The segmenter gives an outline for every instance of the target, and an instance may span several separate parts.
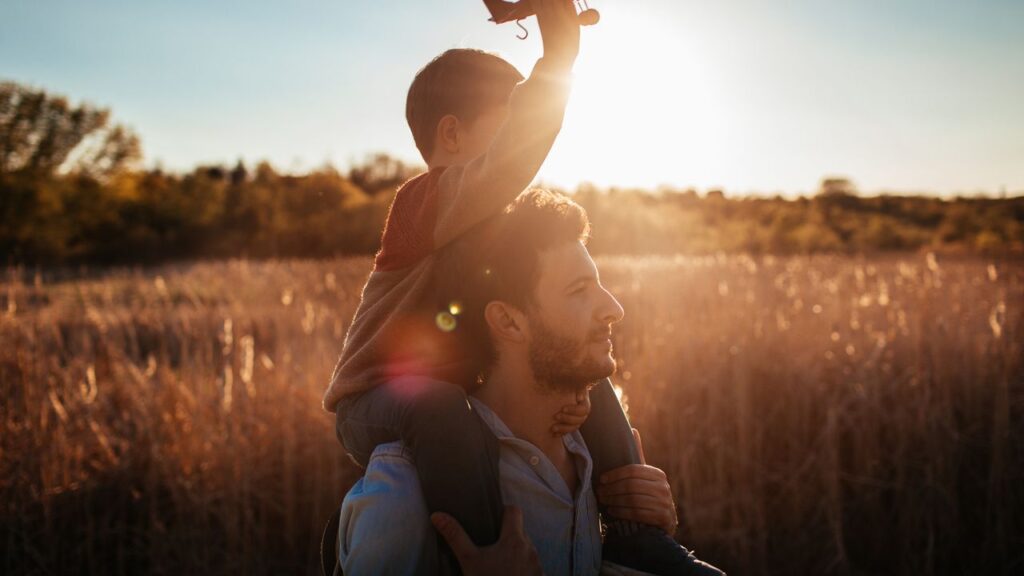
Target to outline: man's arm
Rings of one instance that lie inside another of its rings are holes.
[[[410,454],[397,443],[380,445],[373,453],[364,476],[345,497],[341,511],[338,549],[340,562],[345,574],[356,575],[385,573],[392,574],[414,574],[426,572],[438,562],[436,540]]]
[[[544,45],[544,55],[537,63],[528,79],[515,88],[511,96],[509,116],[485,154],[464,166],[451,167],[441,176],[436,225],[434,231],[434,248],[440,248],[486,218],[498,213],[532,182],[548,154],[561,127],[569,95],[571,70],[579,51],[580,31],[579,19],[571,0],[534,0]]]
[[[367,574],[420,574],[437,572],[439,564],[435,527],[451,546],[466,576],[487,576],[498,573],[513,575],[540,575],[541,571],[536,549],[523,531],[522,511],[514,507],[506,507],[500,538],[494,545],[478,548],[472,542],[455,519],[443,513],[428,514],[411,454],[397,442],[378,446],[372,455],[365,474],[348,493],[343,502],[340,518],[338,551],[343,573],[355,576]]]

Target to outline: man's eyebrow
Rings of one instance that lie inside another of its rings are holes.
[[[578,276],[566,284],[567,287],[570,287],[582,282],[591,282],[596,281],[596,276],[591,273],[586,273]]]

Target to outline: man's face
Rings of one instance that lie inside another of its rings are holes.
[[[612,352],[611,325],[622,319],[624,313],[620,304],[600,283],[597,269],[585,246],[579,242],[568,242],[540,254],[539,273],[532,306],[528,307],[527,316],[529,323],[529,359],[535,378],[542,387],[558,391],[577,391],[615,372],[615,362]]]

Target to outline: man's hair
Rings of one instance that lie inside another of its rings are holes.
[[[435,311],[450,322],[451,333],[464,357],[457,374],[444,374],[451,380],[471,387],[479,374],[488,372],[497,358],[484,313],[487,304],[497,299],[527,312],[533,306],[540,269],[541,253],[567,242],[588,242],[591,225],[585,209],[565,195],[541,189],[531,189],[522,193],[500,214],[484,222],[444,249],[438,258],[433,285]]]
[[[418,72],[409,89],[406,106],[406,116],[417,147],[426,161],[430,160],[433,150],[437,126],[443,117],[450,114],[456,116],[461,122],[472,123],[484,112],[490,108],[507,102],[515,86],[524,79],[521,73],[511,64],[498,56],[477,49],[450,49],[434,59]]]

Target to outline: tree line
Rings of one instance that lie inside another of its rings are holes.
[[[140,140],[130,129],[112,122],[110,111],[85,104],[72,105],[64,97],[5,81],[0,86],[0,249],[6,264],[144,263],[201,258],[247,257],[252,258],[318,257],[375,253],[394,189],[419,170],[385,154],[374,154],[344,172],[328,165],[301,175],[279,173],[269,163],[201,166],[182,174],[142,168]],[[792,200],[780,198],[727,198],[722,191],[600,189],[584,184],[573,192],[595,223],[592,248],[596,253],[645,254],[737,252],[762,253],[866,252],[931,249],[990,251],[1024,251],[1024,198],[995,199],[971,198],[942,199],[919,196],[859,197],[848,179],[826,179],[816,195]]]

